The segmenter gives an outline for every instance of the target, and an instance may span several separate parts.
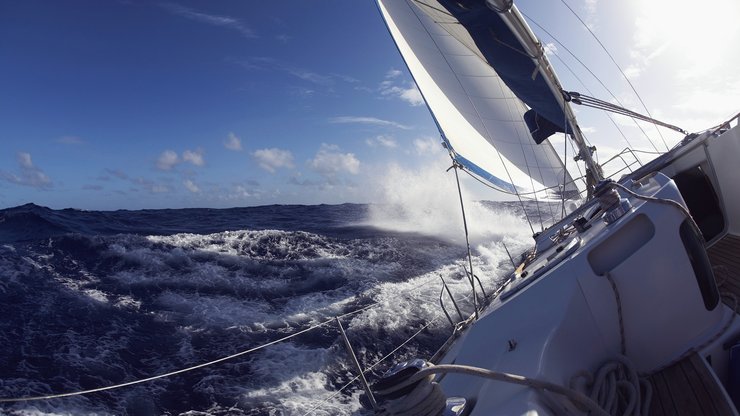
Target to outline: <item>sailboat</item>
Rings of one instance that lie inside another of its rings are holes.
[[[614,104],[563,89],[541,45],[511,0],[377,0],[378,8],[435,121],[456,172],[466,172],[521,201],[535,201],[557,211],[551,225],[534,234],[533,248],[513,260],[509,277],[499,289],[486,295],[476,283],[471,261],[469,275],[475,310],[468,318],[455,322],[451,337],[434,356],[398,363],[380,379],[368,384],[363,403],[382,415],[546,415],[553,414],[644,415],[677,414],[736,415],[740,389],[740,319],[736,319],[740,294],[740,194],[734,174],[740,154],[739,115],[707,130],[686,135],[680,143],[641,167],[610,178],[605,176],[578,124],[571,105],[585,104],[673,127]],[[586,172],[574,179],[547,138],[557,132],[566,133],[577,149],[576,159]]]

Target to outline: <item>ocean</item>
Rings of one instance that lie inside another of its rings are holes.
[[[438,301],[444,278],[464,315],[472,313],[471,288],[464,270],[466,251],[459,205],[453,200],[444,208],[391,205],[276,205],[245,208],[108,211],[55,210],[31,204],[0,210],[0,397],[4,399],[67,393],[119,384],[171,372],[249,350],[309,328],[298,336],[203,368],[144,383],[95,393],[45,400],[0,403],[0,413],[14,415],[368,415],[358,403],[362,391],[357,382],[336,393],[356,375],[334,319],[338,315],[362,366],[373,368],[368,377],[371,381],[400,360],[431,356],[451,333],[451,326]],[[471,235],[474,271],[489,294],[512,271],[504,245],[516,256],[526,250],[533,240],[517,204],[508,202],[477,202],[466,205]],[[449,299],[445,300],[448,312],[458,320]],[[401,345],[394,354],[378,362]]]

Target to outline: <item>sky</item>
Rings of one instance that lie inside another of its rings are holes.
[[[382,202],[402,176],[416,176],[415,184],[435,193],[451,161],[439,143],[439,134],[372,0],[334,0],[265,2],[249,1],[0,1],[0,209],[30,202],[50,207],[98,210],[370,202]],[[708,0],[699,7],[685,0],[565,1],[600,39],[629,80],[632,87],[561,0],[516,2],[543,43],[566,89],[585,92],[644,113],[633,86],[653,116],[692,131],[712,127],[740,111],[740,54],[736,54],[740,31],[734,20],[740,13],[737,0]],[[588,109],[576,108],[580,124],[602,161],[628,145],[644,150],[664,149],[680,140],[681,136]],[[472,193],[480,199],[502,199],[501,195],[479,189],[467,181]],[[550,138],[557,150],[564,147],[563,137]],[[595,79],[569,52],[573,52],[599,79]]]

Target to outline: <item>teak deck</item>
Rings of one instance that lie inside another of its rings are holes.
[[[671,415],[688,416],[699,415],[716,416],[735,415],[734,410],[727,400],[722,387],[712,375],[701,357],[696,353],[650,377],[653,393],[650,411],[650,416]],[[740,237],[728,234],[708,249],[709,259],[715,271],[715,275],[722,292],[731,292],[740,302]],[[735,306],[733,300],[723,297],[724,302],[731,307]]]
[[[707,250],[711,264],[714,269],[718,285],[723,292],[731,292],[740,303],[740,237],[728,234]],[[733,307],[734,302],[730,299],[723,299],[728,306]]]
[[[712,375],[700,356],[696,353],[650,377],[653,393],[649,415],[654,416],[695,416],[699,415],[712,416],[726,416],[735,415],[733,408],[727,401],[723,389]]]

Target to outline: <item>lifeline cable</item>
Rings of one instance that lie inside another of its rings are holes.
[[[368,372],[395,353],[401,348],[417,336],[424,330],[437,320],[435,317],[423,326],[409,338],[383,357],[367,368],[363,371],[363,375]],[[311,414],[320,407],[337,396],[345,389],[360,378],[359,374],[341,387],[334,393],[310,409],[301,416],[307,416]]]
[[[262,345],[211,361],[186,368],[146,378],[104,387],[97,388],[73,392],[58,394],[12,398],[0,398],[0,403],[45,400],[66,397],[75,396],[116,389],[147,382],[191,371],[209,366],[241,356],[287,340],[325,325],[332,322],[337,318],[345,317],[363,311],[380,303],[376,302],[348,313],[327,320],[318,324]]]

